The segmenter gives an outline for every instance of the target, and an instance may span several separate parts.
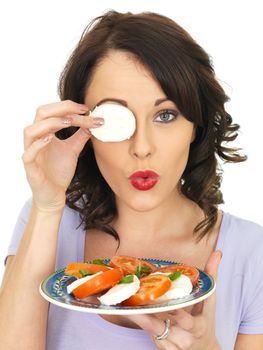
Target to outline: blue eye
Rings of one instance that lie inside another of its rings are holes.
[[[176,118],[178,114],[178,113],[174,112],[176,111],[165,110],[158,114],[158,115],[155,119],[155,121],[164,123],[168,123],[174,121]]]

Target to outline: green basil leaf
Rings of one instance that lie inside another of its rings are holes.
[[[79,271],[83,278],[84,277],[92,275],[92,273],[90,271],[82,269],[79,270]]]
[[[102,259],[93,259],[95,260],[91,261],[91,264],[95,264],[107,266],[107,263],[106,265]]]
[[[126,284],[134,282],[134,275],[127,275],[123,277],[118,283],[119,284]]]
[[[143,277],[148,275],[151,271],[151,269],[147,267],[141,266],[143,265],[138,265],[136,268],[136,273],[135,273],[136,275],[139,279]]]
[[[172,281],[174,281],[179,278],[182,274],[180,271],[176,271],[168,275],[169,279]]]

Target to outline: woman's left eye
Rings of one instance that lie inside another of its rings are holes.
[[[173,111],[167,110],[163,111],[157,115],[157,117],[153,120],[155,121],[164,123],[168,123],[171,122],[176,119],[177,115],[178,114]]]

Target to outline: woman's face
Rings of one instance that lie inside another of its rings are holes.
[[[129,54],[121,51],[112,51],[98,64],[86,93],[85,103],[92,109],[103,100],[109,100],[113,103],[127,105],[136,118],[136,131],[130,139],[119,142],[103,142],[92,136],[92,142],[98,166],[103,176],[115,194],[117,205],[123,203],[136,211],[145,211],[153,209],[165,201],[174,200],[178,194],[178,184],[187,163],[190,145],[194,136],[194,129],[193,124],[183,117],[179,112],[175,104],[167,98],[158,83],[147,69]],[[143,170],[152,170],[160,177],[136,178],[132,181],[128,178],[136,172]]]

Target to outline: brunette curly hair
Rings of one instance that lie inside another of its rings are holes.
[[[146,66],[159,83],[168,99],[174,101],[182,115],[194,124],[196,132],[195,139],[191,145],[188,162],[181,180],[181,192],[188,198],[198,204],[205,214],[205,219],[196,226],[194,232],[199,240],[207,234],[216,223],[218,212],[218,205],[224,202],[220,188],[222,177],[222,172],[219,166],[218,158],[228,162],[241,162],[247,158],[239,154],[239,149],[226,147],[225,143],[237,139],[239,125],[233,124],[231,116],[226,112],[224,105],[229,99],[216,79],[211,59],[208,55],[184,29],[172,20],[159,14],[147,12],[136,14],[110,11],[105,14],[93,20],[84,31],[78,44],[68,61],[61,75],[58,88],[61,100],[72,100],[79,103],[84,103],[85,94],[97,65],[107,55],[110,50],[122,50],[130,53]],[[119,241],[118,234],[111,225],[112,220],[117,216],[117,210],[115,200],[115,195],[101,174],[96,162],[91,142],[88,141],[79,158],[75,174],[67,191],[67,205],[80,213],[82,223],[85,229],[96,228],[112,235]],[[72,127],[58,132],[57,136],[63,139],[68,137],[77,130]]]

